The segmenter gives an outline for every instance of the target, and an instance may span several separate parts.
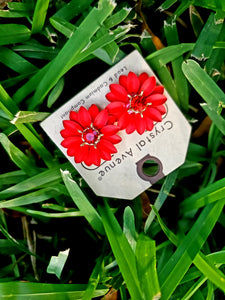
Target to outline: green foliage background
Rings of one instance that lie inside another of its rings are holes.
[[[15,299],[84,299],[102,298],[111,289],[117,290],[119,299],[147,300],[154,299],[223,299],[225,290],[224,264],[225,260],[224,238],[225,216],[223,209],[225,201],[224,150],[225,123],[224,116],[225,95],[224,90],[225,27],[224,23],[225,5],[223,0],[165,0],[122,1],[104,0],[60,0],[56,1],[38,0],[23,0],[19,1],[0,1],[0,132],[1,154],[0,179],[0,256],[0,298]],[[185,164],[132,201],[117,199],[107,199],[95,196],[81,177],[45,135],[39,125],[43,119],[92,81],[134,49],[140,51],[192,125],[193,131]]]

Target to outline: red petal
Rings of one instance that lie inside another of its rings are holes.
[[[153,121],[151,119],[146,117],[145,119],[146,123],[146,130],[151,131],[153,129],[154,125]]]
[[[70,113],[69,118],[74,121],[79,122],[78,117],[78,113],[74,111],[70,111]]]
[[[164,87],[161,85],[159,85],[155,87],[152,93],[153,94],[163,94],[164,90]]]
[[[130,122],[126,128],[126,133],[129,134],[133,133],[136,129],[135,124],[133,121],[131,124]]]
[[[107,125],[103,127],[101,131],[101,133],[107,136],[110,136],[116,134],[119,130],[120,128],[118,126],[112,125]]]
[[[125,105],[124,102],[120,102],[116,101],[117,102],[113,102],[108,105],[107,105],[106,109],[108,110],[110,114],[119,114],[117,113],[121,114],[121,112],[125,109]]]
[[[77,130],[81,130],[81,131],[85,130],[80,126],[81,125],[73,121],[68,120],[64,120],[66,121],[63,121],[63,125],[65,128],[66,129],[72,132],[70,133],[72,134],[76,134],[77,132]]]
[[[160,105],[155,108],[162,114],[160,115],[164,115],[166,112],[166,107],[164,105]]]
[[[120,101],[119,97],[115,96],[112,92],[109,93],[105,95],[107,96],[105,96],[108,101],[112,102],[116,101]]]
[[[152,76],[150,77],[144,81],[144,82],[141,86],[140,91],[143,91],[143,95],[146,96],[150,95],[151,93],[154,89],[156,85],[156,80],[154,76]]]
[[[62,146],[66,148],[72,147],[73,144],[82,143],[81,137],[79,136],[71,136],[73,137],[68,137],[64,139],[61,143]]]
[[[144,133],[146,129],[146,123],[144,117],[140,117],[142,116],[139,114],[137,115],[135,115],[135,123],[136,129],[137,131],[140,135]]]
[[[113,144],[114,143],[112,143],[109,141],[103,138],[102,137],[100,141],[97,145],[98,149],[100,149],[104,151],[108,151],[110,153],[117,153],[117,150]]]
[[[94,120],[98,114],[99,112],[99,111],[98,107],[94,104],[92,104],[88,110],[89,113],[92,119],[93,122]]]
[[[81,149],[80,143],[74,144],[76,143],[72,144],[70,148],[67,149],[67,155],[72,157],[77,155],[77,152],[78,154],[81,150],[80,147]]]
[[[101,111],[96,117],[93,124],[95,128],[100,129],[104,126],[105,126],[108,120],[108,113],[106,109],[105,109]]]
[[[126,102],[128,101],[127,92],[125,88],[119,84],[111,84],[110,87],[111,92],[117,97],[118,97],[117,100]]]
[[[89,125],[93,122],[92,121],[90,114],[86,108],[82,106],[81,106],[78,113],[79,123],[85,128],[89,126],[91,126]]]
[[[129,114],[125,112],[119,119],[118,121],[118,125],[120,128],[121,129],[122,129],[126,128],[130,121],[130,116]]]
[[[91,148],[90,146],[89,153],[89,154],[85,161],[85,162],[88,166],[92,164],[93,164],[97,166],[99,166],[101,162],[101,159],[99,151],[92,146]]]
[[[126,133],[129,134],[133,133],[135,130],[136,129],[135,124],[135,117],[132,113],[129,117],[129,123],[126,127]]]
[[[86,145],[82,146],[81,146],[79,150],[80,151],[76,151],[78,152],[74,154],[75,158],[74,159],[76,163],[80,163],[84,161],[88,156],[89,154],[89,150],[90,146]]]
[[[122,138],[120,136],[116,135],[111,135],[113,136],[107,136],[107,140],[113,143],[113,144],[117,144],[121,142]]]
[[[131,94],[132,96],[133,92],[135,94],[138,92],[140,84],[139,80],[136,74],[132,72],[129,72],[128,76],[127,77],[127,89],[130,95]]]
[[[148,107],[145,112],[146,112],[147,116],[153,120],[153,121],[157,121],[158,122],[162,121],[162,117],[160,112],[155,108],[151,107]]]
[[[113,115],[109,115],[108,118],[108,122],[107,123],[108,125],[113,124],[117,121],[117,117]]]
[[[64,138],[70,137],[73,136],[80,136],[80,133],[77,132],[77,130],[73,132],[73,131],[66,129],[64,129],[60,131],[61,136]]]
[[[150,96],[146,98],[146,99],[148,103],[152,103],[152,106],[156,106],[164,104],[166,102],[167,98],[165,95],[159,94],[154,94]]]
[[[100,148],[98,148],[100,155],[102,159],[107,161],[111,160],[111,154],[109,152],[105,151]]]
[[[140,85],[142,85],[145,80],[148,79],[149,76],[148,75],[146,72],[144,72],[140,74],[139,77]]]
[[[119,78],[119,84],[122,85],[126,90],[127,88],[127,76],[123,75],[122,74]]]

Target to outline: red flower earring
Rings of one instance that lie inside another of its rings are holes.
[[[111,102],[106,108],[111,116],[115,117],[117,119],[120,129],[125,129],[128,135],[136,130],[139,134],[143,134],[147,130],[151,131],[154,126],[154,122],[158,122],[162,121],[162,115],[166,113],[166,110],[164,104],[167,99],[165,95],[163,95],[164,90],[163,86],[156,86],[156,80],[154,76],[149,77],[147,73],[143,73],[139,76],[132,72],[129,72],[128,76],[122,75],[119,78],[119,84],[111,84],[110,87],[111,92],[106,95],[107,100]]]
[[[99,112],[99,110],[97,106],[93,104],[88,110],[82,106],[78,112],[72,111],[70,113],[70,120],[63,121],[64,129],[60,133],[64,139],[61,144],[63,147],[67,148],[67,155],[73,157],[76,163],[84,162],[88,166],[93,165],[99,166],[101,162],[101,159],[106,160],[111,160],[111,154],[118,152],[114,145],[120,142],[121,138],[117,134],[120,128],[117,126],[111,123],[108,115],[108,111],[105,109]]]
[[[118,152],[114,145],[121,142],[121,137],[117,135],[119,130],[125,129],[128,135],[136,130],[139,134],[143,134],[147,130],[151,131],[154,126],[154,122],[160,122],[162,119],[162,115],[166,113],[164,104],[167,99],[163,94],[164,90],[163,86],[156,86],[156,80],[154,76],[149,77],[146,72],[138,76],[132,72],[129,72],[128,76],[122,75],[119,78],[119,84],[111,84],[110,87],[111,92],[106,95],[107,100],[111,102],[106,108],[100,111],[94,103],[88,110],[81,106],[78,112],[70,111],[70,120],[63,121],[64,128],[60,133],[64,139],[61,144],[65,148],[67,148],[67,155],[74,158],[76,163],[84,163],[88,166],[93,165],[100,166],[102,159],[107,161],[111,160],[111,155]],[[113,124],[117,122],[118,126]]]

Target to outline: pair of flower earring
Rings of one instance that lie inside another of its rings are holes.
[[[128,76],[122,75],[119,78],[119,83],[110,85],[110,91],[105,97],[110,102],[101,112],[96,105],[92,104],[87,111],[86,107],[81,106],[78,112],[71,111],[69,116],[70,120],[64,120],[63,123],[64,128],[60,133],[63,138],[61,145],[67,149],[67,155],[74,158],[76,163],[84,163],[88,166],[93,165],[100,166],[102,160],[111,160],[113,154],[117,153],[117,149],[114,145],[120,143],[122,139],[117,133],[121,130],[125,130],[128,135],[136,131],[141,135],[146,131],[151,131],[154,126],[154,122],[158,122],[162,121],[162,116],[166,113],[166,109],[164,105],[167,99],[164,94],[164,87],[160,85],[156,85],[156,78],[145,73],[141,73],[138,77],[134,72],[129,72]]]

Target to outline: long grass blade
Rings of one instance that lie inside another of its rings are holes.
[[[5,45],[19,43],[19,42],[23,42],[29,39],[31,34],[30,30],[24,25],[20,24],[1,24],[0,39],[0,45]]]
[[[92,227],[97,231],[102,234],[104,234],[104,230],[101,219],[97,211],[92,205],[81,190],[77,183],[73,180],[69,172],[70,171],[61,171],[61,173],[63,180],[70,195],[76,205]]]
[[[33,299],[41,299],[45,300],[62,299],[75,300],[73,299],[81,300],[87,285],[81,284],[50,284],[44,283],[22,282],[12,282],[0,283],[1,294],[2,299],[16,299],[20,300],[26,299],[24,300]],[[94,293],[93,297],[99,297],[104,296],[107,292],[109,288],[99,286]]]
[[[41,31],[44,25],[45,19],[46,17],[49,4],[49,1],[51,0],[37,0],[34,12],[32,26],[32,31],[31,29],[32,34],[33,34],[37,33]]]
[[[224,178],[206,187],[202,190],[199,191],[199,192],[192,195],[186,199],[181,203],[180,207],[183,213],[191,211],[204,206],[215,201],[219,201],[224,199],[225,197],[225,180]]]
[[[112,12],[115,7],[114,3],[108,0],[103,0],[98,8],[94,8],[84,20],[79,27],[65,45],[59,53],[44,76],[39,85],[35,93],[33,100],[33,105],[36,105],[39,101],[45,97],[50,90],[64,74],[66,69],[67,71],[69,67],[72,67],[71,62],[77,57],[84,47],[86,47],[90,40],[90,39],[96,32],[104,21]]]
[[[161,285],[162,299],[168,299],[172,294],[175,289],[187,271],[191,264],[203,245],[218,219],[224,205],[224,201],[215,203],[206,206],[197,220],[191,229],[186,236],[179,245],[175,252],[164,267],[159,274],[159,280]]]
[[[160,299],[161,295],[158,279],[158,276],[156,268],[156,250],[155,241],[150,239],[149,237],[143,234],[140,234],[137,241],[136,252],[135,251],[137,261],[137,265],[138,277],[140,281],[141,288],[144,294],[145,299],[151,299],[153,300]]]
[[[36,66],[29,62],[24,58],[13,51],[12,50],[5,47],[0,47],[0,62],[2,63],[13,70],[19,73],[20,74],[25,74],[34,72],[38,70],[38,69]]]
[[[162,206],[167,198],[170,192],[170,191],[174,185],[178,174],[178,170],[176,170],[167,176],[160,190],[160,192],[154,204],[155,208],[159,211]],[[152,209],[145,223],[144,231],[145,233],[149,232],[150,227],[155,217],[154,209],[153,211]]]
[[[135,257],[134,253],[121,229],[121,228],[107,203],[105,201],[105,207],[99,206],[99,210],[101,215],[106,234],[109,240],[112,250],[117,262],[130,294],[133,300],[138,299],[142,300],[143,298],[142,293],[140,289],[140,286],[138,277]]]
[[[18,148],[11,142],[5,134],[1,133],[0,134],[0,142],[6,151],[12,161],[22,170],[27,174],[29,175],[33,175],[37,173],[37,169],[32,160],[28,157]]]

